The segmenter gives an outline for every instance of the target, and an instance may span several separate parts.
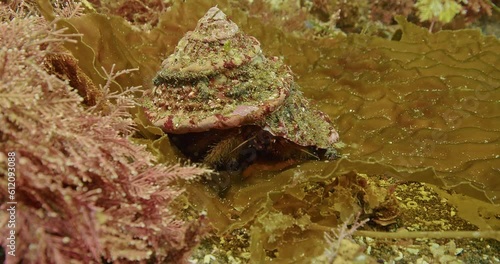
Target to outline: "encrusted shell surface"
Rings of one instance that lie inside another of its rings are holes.
[[[145,106],[145,111],[149,119],[157,126],[162,127],[166,133],[181,133],[206,131],[210,129],[221,129],[256,123],[277,109],[286,99],[293,80],[290,69],[275,57],[269,59],[262,55],[259,42],[253,37],[244,35],[233,22],[227,19],[224,13],[214,6],[207,13],[199,22],[195,30],[186,34],[180,41],[173,54],[168,57],[162,64],[162,69],[154,80],[156,87],[146,95]]]
[[[162,68],[154,79],[155,88],[146,92],[144,101],[145,113],[152,122],[168,133],[178,134],[207,131],[211,129],[225,129],[247,125],[258,125],[273,135],[285,138],[301,146],[314,146],[327,149],[338,139],[338,134],[333,128],[327,116],[318,110],[311,109],[308,102],[302,95],[293,79],[291,71],[281,60],[275,57],[267,58],[263,55],[259,43],[254,37],[243,34],[235,24],[227,18],[225,14],[216,7],[212,7],[199,21],[194,31],[188,32],[179,42],[173,54],[163,61]]]
[[[290,94],[287,98],[285,102],[281,107],[266,118],[264,129],[273,135],[285,138],[301,146],[315,146],[319,148],[326,149],[331,148],[333,143],[337,142],[339,137],[337,132],[333,127],[327,115],[320,111],[312,108],[307,100],[303,97],[301,93],[294,84],[291,88]]]
[[[215,74],[246,64],[253,60],[261,60],[262,53],[259,42],[253,37],[242,34],[236,24],[229,20],[223,12],[216,7],[212,7],[199,21],[195,29],[187,33],[178,43],[173,54],[163,61],[162,65],[162,69],[158,74],[154,81],[156,85],[173,80],[182,79],[192,79]]]

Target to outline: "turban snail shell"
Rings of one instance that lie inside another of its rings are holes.
[[[290,68],[276,57],[264,57],[258,40],[241,32],[236,24],[229,20],[223,12],[216,7],[212,7],[199,21],[195,29],[185,34],[176,47],[174,52],[162,62],[162,67],[153,81],[155,87],[145,93],[143,104],[147,118],[156,126],[160,127],[185,154],[195,161],[203,161],[220,170],[229,169],[227,164],[232,164],[241,169],[259,158],[281,160],[309,156],[330,158],[334,152],[333,145],[338,139],[338,134],[325,114],[311,107],[295,82]]]

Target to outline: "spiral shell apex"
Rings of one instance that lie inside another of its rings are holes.
[[[239,30],[238,26],[227,18],[225,14],[216,7],[212,7],[199,21],[194,31],[188,32],[179,42],[175,49],[175,52],[162,62],[162,69],[153,82],[158,85],[164,82],[181,78],[186,79],[192,79],[208,75],[213,75],[230,68],[234,68],[248,63],[253,60],[260,60],[262,55],[260,44],[254,37],[244,35]]]

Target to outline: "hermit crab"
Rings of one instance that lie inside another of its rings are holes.
[[[301,160],[312,158],[332,158],[334,154],[333,144],[338,140],[338,134],[325,114],[312,108],[309,103],[303,96],[293,78],[291,70],[278,57],[265,57],[258,40],[241,32],[237,25],[228,19],[224,13],[216,7],[212,7],[199,21],[195,29],[185,34],[176,47],[174,52],[163,61],[161,69],[153,80],[154,88],[146,92],[143,100],[144,112],[153,125],[161,128],[178,148],[193,161],[205,163],[217,170],[241,170],[255,162],[272,161]]]

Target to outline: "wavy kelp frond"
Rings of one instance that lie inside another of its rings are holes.
[[[0,98],[1,111],[0,146],[0,189],[1,210],[5,212],[9,200],[6,160],[15,153],[16,163],[16,191],[14,199],[16,203],[16,256],[7,256],[8,263],[86,263],[106,261],[167,260],[178,263],[187,259],[186,253],[196,244],[203,229],[204,221],[186,222],[176,220],[169,204],[182,191],[171,186],[177,179],[190,179],[206,172],[204,168],[154,165],[154,158],[141,146],[132,144],[126,137],[132,132],[132,119],[126,110],[133,106],[132,98],[125,95],[102,95],[108,99],[116,99],[116,105],[110,105],[107,112],[92,111],[81,104],[83,100],[68,82],[48,73],[45,66],[48,56],[61,55],[63,42],[71,40],[73,36],[55,29],[55,23],[49,23],[34,14],[19,15],[2,6],[0,30],[3,36],[0,40],[1,74]],[[3,223],[0,232],[5,238],[10,231]],[[112,80],[122,72],[111,72],[107,77]],[[0,221],[5,224],[9,216],[2,213]],[[7,240],[2,240],[1,245],[6,248]]]
[[[399,187],[388,175],[403,176],[410,178],[431,178],[434,172],[430,169],[405,173],[390,167],[373,162],[350,161],[346,159],[342,159],[337,162],[310,162],[279,173],[263,172],[257,173],[246,180],[244,184],[234,184],[222,200],[214,198],[215,194],[206,193],[203,186],[192,185],[187,187],[192,202],[205,210],[222,237],[235,232],[242,232],[247,235],[248,251],[252,258],[262,262],[271,260],[277,263],[307,262],[313,257],[324,255],[323,249],[328,246],[324,239],[324,234],[341,225],[357,224],[352,218],[342,219],[340,213],[357,214],[362,211],[362,219],[370,217],[369,229],[379,230],[366,234],[369,238],[375,235],[380,238],[405,237],[415,238],[419,236],[425,237],[430,232],[383,232],[386,228],[384,222],[393,221],[404,227],[409,220],[399,215],[406,206],[394,201],[396,197],[400,199],[408,189]],[[479,233],[473,226],[461,225],[450,227],[453,231],[445,232],[441,237],[458,238],[463,234],[483,236],[485,239],[494,237],[498,239],[498,231],[491,231],[492,227],[498,230],[498,221],[485,222],[496,209],[491,206],[489,216],[483,217],[482,209],[468,209],[467,218],[481,223]],[[449,215],[449,210],[438,211],[431,206],[426,206],[416,197],[412,197],[418,201],[416,209],[420,216],[432,215],[429,221],[435,220],[437,214]],[[470,200],[459,194],[455,199],[461,203],[465,200],[470,201],[465,207],[474,207]],[[422,222],[422,231],[434,230]],[[351,243],[340,247],[359,248]],[[392,193],[396,188],[400,192],[396,195]],[[435,196],[437,204],[441,198]]]
[[[500,197],[497,178],[499,161],[497,154],[499,146],[498,127],[494,125],[499,118],[498,100],[500,100],[499,80],[500,43],[496,38],[482,35],[477,30],[443,31],[435,34],[399,19],[403,34],[401,41],[392,41],[364,35],[339,36],[335,39],[311,41],[289,36],[267,26],[265,30],[258,26],[259,21],[251,19],[240,23],[244,28],[248,24],[249,34],[256,36],[269,53],[281,54],[297,76],[305,95],[316,99],[322,110],[328,113],[340,130],[340,138],[346,145],[342,152],[353,160],[375,161],[382,165],[396,166],[401,170],[416,171],[434,168],[438,177],[444,180],[446,184],[468,194],[497,203],[493,198]],[[438,182],[428,174],[424,179],[413,176],[413,180]]]
[[[379,185],[373,179],[382,173],[375,170],[367,176],[352,171],[363,163],[351,163],[343,159],[338,163],[310,162],[280,173],[262,172],[247,179],[244,185],[235,185],[228,191],[223,200],[214,199],[211,194],[201,191],[202,187],[198,185],[187,186],[187,194],[195,205],[206,210],[215,227],[222,236],[243,229],[249,237],[248,251],[256,262],[275,261],[279,263],[306,262],[312,258],[323,254],[325,246],[324,233],[342,224],[348,225],[355,224],[354,219],[348,216],[361,214],[363,218],[377,219],[399,205],[390,191],[392,184],[388,182]],[[277,254],[270,258],[271,251]],[[397,210],[392,212],[397,216]]]
[[[500,111],[498,107],[500,77],[500,43],[496,38],[483,36],[477,31],[444,31],[434,34],[401,20],[403,38],[397,42],[357,35],[335,43],[335,48],[328,48],[326,41],[320,51],[321,59],[316,62],[316,75],[308,74],[299,81],[309,88],[310,94],[317,98],[331,98],[320,102],[331,116],[335,116],[343,142],[348,143],[343,151],[351,159],[371,160],[411,171],[432,167],[438,177],[443,179],[447,185],[464,187],[470,183],[468,194],[477,196],[475,188],[484,189],[490,201],[496,203],[500,193],[498,187],[498,171],[499,127],[494,125],[500,119]],[[315,87],[307,84],[313,81],[317,83]]]

